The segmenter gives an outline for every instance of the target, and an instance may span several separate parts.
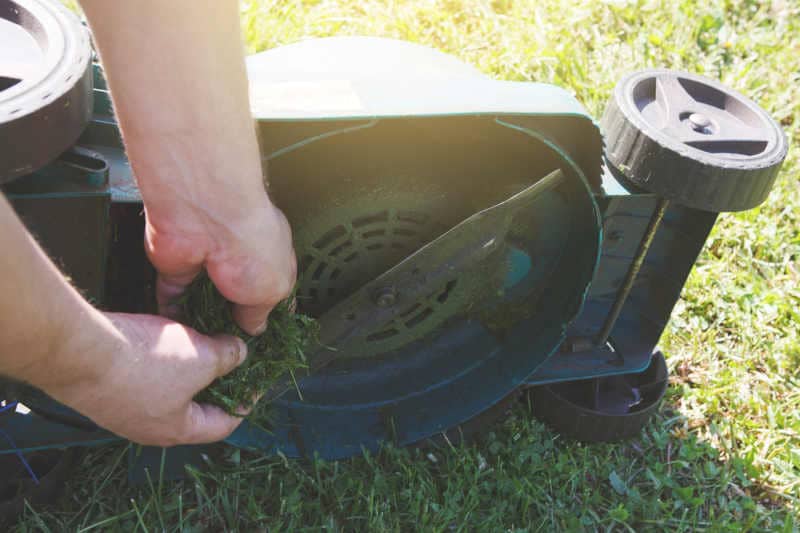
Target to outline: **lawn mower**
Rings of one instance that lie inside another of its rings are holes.
[[[266,51],[247,58],[252,112],[258,124],[270,195],[292,223],[298,260],[297,309],[315,317],[334,354],[273,401],[274,421],[269,431],[245,421],[225,442],[233,446],[291,457],[345,458],[388,444],[411,446],[443,434],[454,438],[482,430],[524,392],[530,395],[535,413],[561,434],[590,442],[634,437],[657,408],[667,386],[667,366],[657,346],[685,282],[720,212],[751,209],[766,199],[786,154],[788,144],[778,125],[750,99],[706,77],[668,70],[643,70],[624,77],[616,87],[598,124],[568,91],[548,84],[494,80],[455,58],[423,46],[390,39],[343,37],[308,40]],[[0,0],[0,187],[31,232],[77,287],[104,310],[153,313],[153,270],[144,255],[142,202],[125,153],[101,67],[94,62],[89,33],[72,14],[45,0]],[[35,457],[59,476],[60,450],[120,440],[87,419],[26,385],[4,380],[0,392],[0,466],[25,478]],[[167,455],[167,468],[183,469],[181,455]]]

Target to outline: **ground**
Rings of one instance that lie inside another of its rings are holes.
[[[566,440],[536,421],[523,400],[508,418],[473,443],[422,450],[388,449],[343,462],[298,462],[279,457],[261,457],[229,449],[184,483],[155,482],[141,490],[125,485],[125,447],[94,449],[56,508],[29,508],[19,530],[320,530],[687,530],[800,530],[800,202],[798,155],[792,149],[772,194],[762,207],[744,213],[721,216],[685,288],[662,343],[672,375],[668,395],[657,416],[638,438],[620,444],[586,445]],[[679,68],[717,78],[755,99],[781,123],[792,146],[800,139],[800,9],[797,0],[704,2],[684,0],[583,2],[578,0],[362,1],[250,1],[241,5],[245,34],[251,52],[315,36],[362,34],[395,37],[433,46],[462,58],[498,79],[545,81],[573,90],[594,116],[599,117],[612,87],[624,73],[643,67]]]

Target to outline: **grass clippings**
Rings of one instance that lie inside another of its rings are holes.
[[[521,402],[507,420],[484,432],[477,442],[423,450],[391,447],[347,461],[294,461],[222,446],[202,470],[183,483],[157,483],[152,490],[128,487],[124,446],[93,447],[54,510],[31,503],[17,531],[623,531],[797,531],[800,527],[800,213],[800,96],[800,6],[796,0],[752,1],[563,0],[325,1],[252,0],[241,4],[244,35],[252,52],[313,37],[360,34],[406,39],[451,53],[496,79],[546,82],[570,89],[598,119],[615,84],[625,74],[644,67],[676,68],[713,77],[755,99],[783,126],[792,148],[768,201],[754,211],[721,214],[661,341],[672,376],[668,393],[652,423],[637,438],[621,443],[584,444],[564,439],[532,417],[529,403]]]
[[[232,315],[231,304],[221,295],[207,275],[203,273],[195,279],[177,301],[181,321],[201,333],[208,335],[226,334],[241,337],[248,346],[248,357],[241,365],[226,375],[218,378],[196,396],[195,401],[216,405],[234,416],[241,407],[248,409],[253,408],[255,400],[276,385],[283,382],[296,371],[307,367],[306,350],[315,343],[319,326],[313,318],[293,311],[290,298],[279,303],[270,313],[267,328],[264,333],[254,336],[247,334],[236,324]]]

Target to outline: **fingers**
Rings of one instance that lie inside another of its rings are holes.
[[[188,427],[184,433],[183,444],[197,444],[215,442],[222,440],[232,433],[242,421],[244,416],[249,415],[251,409],[241,407],[237,412],[238,417],[229,415],[219,407],[191,402],[187,418]],[[214,376],[210,379],[209,383],[215,378],[227,374],[245,361],[248,351],[246,343],[240,338],[225,335],[210,338],[212,354],[216,361]]]
[[[217,442],[229,436],[241,423],[243,419],[229,415],[219,407],[191,402],[188,407],[187,420],[188,426],[185,433],[185,438],[181,440],[186,444],[197,444]]]
[[[277,304],[290,296],[293,287],[296,279],[296,263],[293,252],[291,252],[284,272],[273,271],[271,283],[255,283],[256,286],[260,285],[268,287],[257,293],[260,297],[257,302],[235,302],[232,311],[236,323],[246,332],[251,335],[258,335],[266,331],[268,315]]]
[[[236,234],[242,236],[242,247],[247,252],[239,254],[212,254],[205,265],[210,277],[223,295],[233,303],[233,316],[238,325],[250,335],[258,335],[266,329],[267,317],[275,305],[289,296],[296,280],[297,263],[292,244],[291,230],[286,218],[280,210],[267,201],[263,209],[256,211],[244,230]]]
[[[278,268],[268,264],[250,268],[246,270],[244,275],[237,277],[237,283],[226,283],[226,278],[220,275],[213,268],[209,269],[209,275],[223,294],[233,303],[232,312],[234,320],[246,332],[251,335],[258,335],[266,331],[268,315],[276,305],[290,295],[296,278],[296,265],[293,252],[290,251],[289,259]],[[247,292],[242,289],[249,288]]]
[[[244,362],[248,354],[248,349],[246,343],[240,338],[233,336],[222,335],[214,337],[209,337],[210,374],[208,377],[208,383],[219,377],[224,376]]]
[[[185,416],[185,424],[183,434],[180,440],[182,444],[196,444],[216,442],[225,438],[233,432],[242,421],[242,417],[231,416],[218,407],[191,401]],[[209,359],[211,371],[207,381],[211,383],[214,379],[230,372],[246,360],[248,352],[247,345],[241,338],[225,335],[213,337],[207,337],[208,341],[206,353]],[[246,412],[242,410],[241,415],[246,416]]]
[[[159,313],[164,316],[175,318],[178,313],[178,309],[174,302],[181,295],[185,289],[201,271],[201,266],[197,266],[177,275],[170,275],[162,273],[158,273],[156,284],[156,297]]]
[[[237,324],[246,332],[251,335],[259,335],[265,331],[267,327],[267,319],[269,312],[273,309],[274,305],[264,304],[258,305],[234,305],[232,311],[233,316]]]
[[[178,310],[173,304],[175,300],[201,271],[205,256],[205,249],[192,239],[174,232],[160,231],[154,227],[148,215],[145,228],[145,252],[158,273],[156,284],[156,296],[159,312],[162,316],[175,318]]]

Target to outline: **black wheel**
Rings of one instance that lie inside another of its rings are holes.
[[[31,172],[48,163],[73,144],[89,120],[92,106],[91,47],[88,33],[75,16],[54,0],[0,0],[0,183]]]
[[[607,107],[601,123],[606,143],[606,156],[611,168],[632,184],[688,207],[717,212],[746,210],[760,204],[768,195],[787,152],[787,141],[779,126],[753,101],[713,80],[693,74],[664,70],[645,70],[628,75],[616,87]]]
[[[641,373],[606,377],[531,387],[534,414],[564,436],[587,442],[605,442],[627,439],[636,436],[656,411],[667,389],[668,372],[663,354],[655,352],[647,369]]]

